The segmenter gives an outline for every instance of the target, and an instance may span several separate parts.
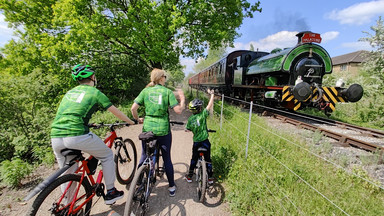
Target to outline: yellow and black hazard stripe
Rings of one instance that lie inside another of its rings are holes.
[[[291,101],[294,97],[291,92],[290,90],[290,86],[284,86],[283,89],[283,93],[282,91],[283,96],[282,97],[282,101]]]
[[[295,111],[299,109],[301,106],[301,102],[295,99],[294,98],[293,94],[291,93],[290,86],[285,86],[283,87],[282,96],[283,94],[282,99],[282,101],[286,101],[288,102],[293,101],[294,103],[294,109]]]
[[[300,108],[301,104],[301,102],[295,99],[294,102],[294,111],[296,111]]]
[[[329,105],[333,112],[335,109],[335,104],[338,102],[345,102],[345,100],[340,96],[338,96],[338,93],[335,87],[322,87],[323,91],[323,98],[324,100],[329,102],[331,104]]]

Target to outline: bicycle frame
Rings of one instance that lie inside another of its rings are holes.
[[[90,172],[89,168],[88,167],[88,160],[83,160],[81,161],[82,165],[74,172],[77,173],[81,173],[81,179],[76,189],[73,200],[68,204],[59,210],[65,209],[70,203],[70,207],[68,213],[69,214],[75,214],[86,204],[96,195],[96,190],[100,185],[102,181],[103,177],[103,170],[100,170],[98,175],[96,181],[93,175],[88,175],[88,178],[91,184],[95,189],[90,197],[89,197],[75,209],[73,209],[75,204],[77,200],[81,199],[87,194],[85,194],[78,198],[78,193],[81,187],[82,181],[83,183],[84,178],[86,178],[85,174]],[[109,148],[111,148],[114,141],[118,138],[116,133],[113,129],[113,131],[111,131],[109,135],[104,141],[108,147]],[[64,197],[64,194],[66,194],[70,187],[72,183],[66,187],[66,188],[62,196],[59,200],[58,204],[59,206]],[[89,160],[93,158],[93,156],[91,156],[87,158],[89,159]],[[78,159],[76,162],[80,162]]]
[[[151,184],[152,183],[154,184],[156,180],[156,174],[155,176],[156,171],[155,168],[157,163],[158,163],[160,147],[158,144],[156,144],[155,149],[152,156],[149,152],[149,147],[147,142],[146,145],[146,151],[147,157],[144,161],[142,165],[143,166],[149,166],[149,171],[147,185],[146,198],[148,198],[151,192],[152,187]],[[153,178],[155,178],[154,182],[150,180]]]

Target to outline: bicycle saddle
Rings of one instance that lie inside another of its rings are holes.
[[[70,149],[66,148],[62,150],[61,149],[61,154],[66,157],[66,156],[71,155],[75,155],[79,156],[82,155],[81,150],[74,149]]]
[[[150,131],[148,132],[144,132],[139,135],[139,140],[142,140],[148,142],[156,139],[156,136],[152,133],[154,132]]]

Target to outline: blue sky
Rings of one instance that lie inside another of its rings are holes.
[[[370,27],[376,25],[379,16],[384,16],[384,0],[325,0],[321,1],[309,0],[261,0],[262,13],[256,12],[253,18],[246,18],[238,31],[242,36],[235,40],[235,48],[228,48],[227,52],[240,49],[249,49],[251,43],[261,51],[270,51],[275,48],[293,47],[297,41],[295,35],[297,32],[307,30],[321,34],[322,40],[321,44],[329,53],[332,57],[348,53],[359,50],[370,50],[371,48],[367,43],[359,42],[358,39],[368,36],[362,32],[365,31],[371,33]],[[8,28],[3,15],[0,13],[0,46],[4,46],[12,37],[12,30]],[[186,66],[185,73],[191,72],[195,63],[194,59],[182,58],[181,63]],[[256,2],[252,0],[249,2]]]

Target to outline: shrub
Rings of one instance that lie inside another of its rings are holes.
[[[32,165],[29,164],[25,162],[18,158],[16,158],[11,161],[7,160],[3,161],[0,166],[0,169],[1,173],[0,177],[3,182],[9,186],[14,187],[19,187],[23,178],[23,177],[31,173],[32,169]]]

